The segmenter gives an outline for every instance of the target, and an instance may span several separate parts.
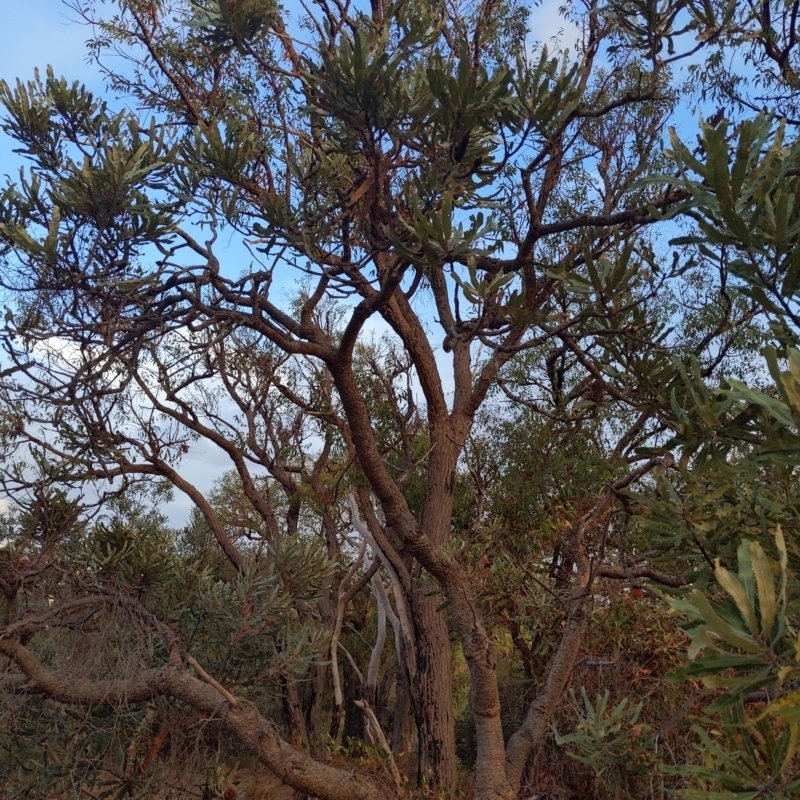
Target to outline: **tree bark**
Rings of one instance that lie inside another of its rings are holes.
[[[478,746],[476,776],[476,797],[480,800],[510,800],[514,792],[508,783],[504,767],[505,755],[493,645],[475,603],[470,579],[463,567],[443,546],[450,529],[453,498],[452,487],[455,462],[460,451],[459,435],[462,442],[467,430],[440,432],[432,452],[429,467],[429,486],[421,525],[412,512],[400,488],[389,474],[375,441],[369,413],[352,371],[350,355],[345,353],[330,365],[348,420],[359,460],[381,505],[387,526],[395,532],[407,552],[419,561],[443,591],[440,604],[432,606],[432,611],[441,621],[439,641],[449,651],[442,607],[445,597],[469,667]],[[442,747],[428,750],[421,741],[420,748],[432,755],[442,767],[432,775],[440,785],[445,781],[455,786],[454,734],[452,756],[448,762],[446,734],[430,725],[422,736],[435,733]],[[436,693],[433,707],[425,710],[439,714],[435,726],[441,726],[451,702],[450,686],[432,677],[431,683],[423,679],[421,686]],[[403,588],[418,605],[419,611],[413,621],[418,640],[428,635],[427,647],[436,645],[436,623],[426,629],[425,609],[410,584]],[[433,669],[442,662],[430,659],[424,662],[425,669]],[[410,669],[416,679],[417,661],[415,657]],[[430,491],[432,481],[438,484],[435,492]],[[422,622],[421,629],[416,630],[418,617]],[[417,709],[423,706],[415,696]]]
[[[328,667],[324,664],[313,664],[302,681],[284,680],[284,705],[287,721],[291,730],[295,733],[301,745],[316,758],[323,757],[326,748],[327,730],[324,721],[324,710],[325,690],[328,678]]]
[[[311,742],[305,716],[299,682],[282,679],[284,691],[283,696],[285,717],[294,742],[310,752]]]
[[[417,669],[411,685],[419,738],[419,783],[441,789],[451,795],[455,792],[457,781],[457,764],[455,748],[455,723],[452,707],[452,673],[450,637],[442,587],[424,571],[421,578],[415,583],[411,605],[417,634]],[[458,429],[448,420],[433,420],[439,423],[432,431],[433,443],[429,459],[426,496],[422,511],[421,528],[434,546],[444,547],[451,533],[456,466],[468,426]]]
[[[417,653],[416,673],[411,682],[411,696],[418,732],[419,759],[418,776],[420,786],[426,786],[453,794],[456,788],[457,772],[456,766],[454,720],[452,709],[451,647],[445,614],[442,609],[445,600],[434,582],[426,580],[416,585],[411,606],[417,637]]]
[[[325,735],[326,731],[325,718],[325,691],[327,686],[329,670],[327,664],[316,664],[311,669],[311,676],[304,686],[303,697],[303,705],[312,757],[321,758],[325,753],[327,742]]]
[[[401,653],[398,657],[396,672],[396,681],[394,715],[392,731],[392,753],[396,760],[400,760],[409,753],[411,733],[411,690],[407,672],[404,666],[404,659]]]

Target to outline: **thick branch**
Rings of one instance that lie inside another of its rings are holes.
[[[263,717],[252,703],[240,700],[241,711],[231,710],[212,686],[190,675],[183,665],[172,662],[161,667],[142,671],[128,678],[112,680],[91,680],[62,676],[44,667],[31,650],[12,638],[0,637],[0,651],[14,662],[28,678],[27,690],[36,692],[63,703],[82,705],[119,705],[150,700],[158,696],[174,697],[195,709],[217,717],[225,728],[237,737],[242,744],[258,756],[260,761],[287,784],[299,791],[326,800],[373,800],[392,797],[393,793],[372,780],[317,762],[292,747],[279,737],[276,724]]]
[[[580,649],[584,641],[589,618],[588,599],[589,595],[586,587],[580,584],[575,591],[560,644],[549,669],[545,686],[530,706],[523,724],[512,736],[507,745],[505,765],[507,778],[512,787],[520,786],[523,770],[530,754],[543,740],[549,719],[556,708],[567,685]]]
[[[626,569],[621,566],[603,565],[596,569],[595,577],[622,580],[628,580],[647,579],[665,586],[676,588],[687,585],[688,581],[681,576],[669,574],[649,566],[639,566]]]

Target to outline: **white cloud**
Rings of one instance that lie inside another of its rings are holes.
[[[45,362],[56,360],[65,362],[70,365],[76,367],[83,361],[83,355],[79,347],[74,343],[57,336],[53,336],[45,340],[35,342],[32,347],[32,355],[40,361]]]

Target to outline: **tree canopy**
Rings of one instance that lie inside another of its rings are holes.
[[[260,797],[283,790],[327,800],[465,795],[483,800],[536,796],[786,798],[800,797],[800,540],[797,505],[800,407],[800,140],[796,116],[798,3],[624,0],[572,2],[562,12],[578,39],[573,51],[538,41],[529,6],[515,0],[286,3],[261,0],[84,0],[67,4],[89,27],[88,53],[105,81],[105,98],[50,71],[0,86],[2,126],[26,164],[0,194],[0,276],[5,308],[0,365],[0,482],[7,505],[0,542],[3,785],[9,796]],[[188,456],[211,452],[219,478],[210,492]],[[192,505],[188,521],[168,520],[162,505],[178,493]]]

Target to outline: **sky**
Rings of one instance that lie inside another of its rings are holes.
[[[96,73],[86,62],[84,42],[87,37],[87,28],[77,23],[75,13],[66,7],[58,0],[3,0],[3,25],[0,31],[0,77],[11,83],[17,76],[26,79],[32,77],[34,68],[44,69],[48,63],[53,65],[56,72],[71,78],[91,82]]]
[[[65,7],[61,0],[2,0],[3,17],[0,32],[0,78],[12,83],[18,77],[28,79],[32,77],[34,68],[44,70],[47,64],[52,64],[55,72],[70,79],[96,84],[97,74],[93,67],[87,64],[84,45],[88,32],[86,26],[78,22],[75,12]],[[557,36],[566,47],[574,42],[574,33],[557,12],[564,0],[545,0],[532,11],[531,30],[538,40],[550,43]]]
[[[64,6],[60,0],[1,0],[3,11],[3,24],[0,28],[0,78],[12,85],[18,77],[26,81],[32,79],[37,67],[43,74],[48,64],[52,65],[56,75],[67,77],[68,81],[78,80],[97,90],[103,88],[96,69],[87,63],[85,44],[89,31],[86,26],[77,22],[75,13]],[[207,491],[220,473],[220,457],[209,448],[195,448],[187,457],[184,466],[186,476]],[[15,174],[19,160],[10,153],[13,145],[9,138],[0,132],[0,175]],[[176,493],[174,501],[163,509],[173,524],[180,525],[188,519],[191,507],[188,499]]]
[[[33,79],[36,67],[44,74],[47,66],[52,65],[56,75],[66,77],[69,82],[77,80],[98,92],[103,88],[96,69],[87,62],[85,43],[91,32],[61,0],[1,0],[3,16],[0,28],[0,78],[13,86],[17,78],[27,81]],[[531,22],[532,37],[548,44],[552,52],[553,44],[573,48],[577,32],[559,15],[558,9],[564,0],[544,0],[533,10]],[[207,492],[222,470],[231,466],[211,444],[195,446],[184,459],[181,472],[193,483]],[[0,178],[5,175],[15,176],[21,160],[12,153],[13,142],[0,131]],[[180,525],[187,521],[192,505],[183,495],[176,493],[174,501],[163,509],[173,524]]]
[[[44,76],[47,65],[52,64],[55,74],[65,76],[71,81],[77,80],[99,89],[101,85],[96,70],[87,63],[84,44],[88,36],[87,26],[77,23],[75,13],[64,6],[61,0],[0,0],[3,12],[3,23],[0,27],[0,78],[13,86],[18,78],[24,81],[32,80],[37,67]],[[10,152],[14,143],[0,131],[0,176],[15,171],[19,162]]]

